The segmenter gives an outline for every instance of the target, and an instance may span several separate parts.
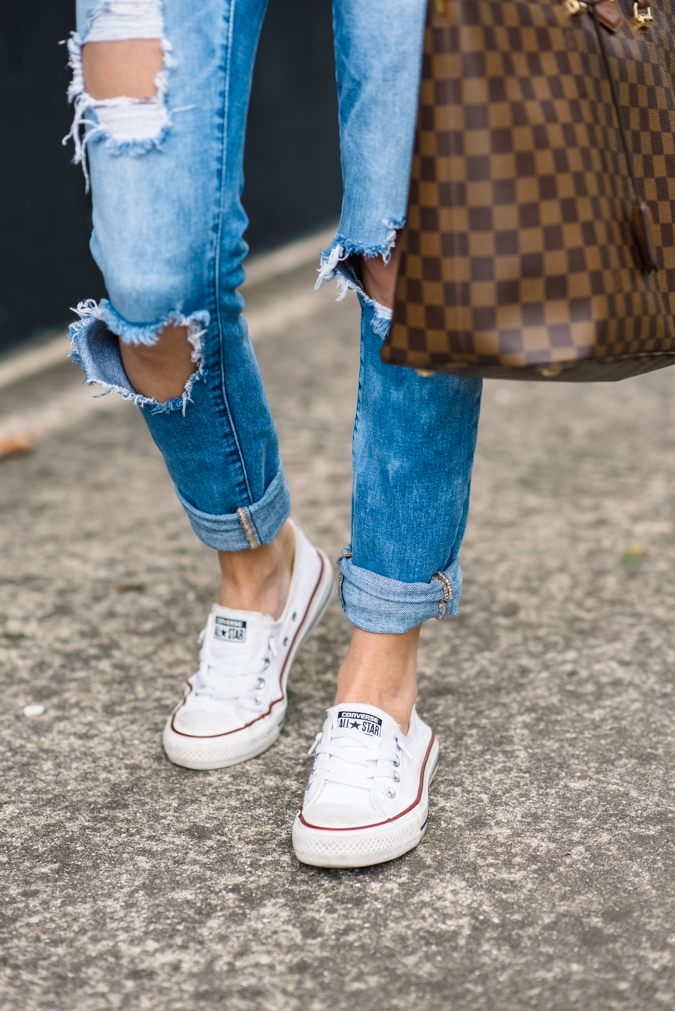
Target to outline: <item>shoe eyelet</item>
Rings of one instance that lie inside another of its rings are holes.
[[[267,656],[264,661],[264,669],[266,670],[270,665],[270,660]]]
[[[401,779],[400,774],[397,772],[396,772],[393,777],[395,783],[399,783]]]
[[[399,743],[398,739],[396,739],[395,742],[396,749],[399,751],[402,751],[402,749]]]
[[[297,612],[293,612],[292,616],[292,620],[295,621],[297,617]]]
[[[396,757],[395,758],[393,761],[393,764],[395,768],[398,768],[400,765],[400,758]]]
[[[261,704],[261,700],[259,696],[255,696],[254,699],[254,703],[256,706],[260,706]]]
[[[260,689],[264,687],[266,683],[264,678],[260,677],[259,677],[256,682],[255,687],[256,689]]]
[[[386,796],[390,799],[394,799],[396,796],[396,791],[392,788],[388,788],[386,792]]]
[[[285,637],[283,641],[283,646],[287,646],[289,640],[288,637]]]

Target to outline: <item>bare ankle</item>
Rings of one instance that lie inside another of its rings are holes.
[[[234,609],[256,611],[271,614],[276,620],[283,611],[290,586],[295,544],[293,529],[288,521],[271,544],[236,552],[218,552],[222,575],[222,582],[217,601],[220,605]]]
[[[370,704],[385,711],[396,720],[404,734],[408,733],[410,717],[417,693],[416,670],[417,649],[420,627],[401,634],[375,634],[355,628],[349,650],[339,672],[335,704],[348,703]]]

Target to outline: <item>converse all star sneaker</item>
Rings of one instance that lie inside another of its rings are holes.
[[[278,736],[286,714],[288,673],[298,650],[321,616],[329,600],[333,585],[332,567],[325,554],[310,543],[296,523],[291,519],[295,536],[295,552],[289,595],[282,615],[276,620],[267,614],[228,608],[215,604],[200,638],[202,644],[199,670],[188,680],[184,696],[169,718],[164,731],[163,743],[168,758],[175,764],[198,770],[214,769],[234,765],[259,755],[272,745]]]
[[[408,734],[404,735],[392,717],[374,706],[359,704],[341,704],[328,709],[327,718],[310,751],[317,753],[302,806],[294,822],[292,835],[296,857],[305,864],[333,868],[366,866],[392,860],[418,845],[425,833],[428,817],[428,786],[436,770],[439,748],[435,735],[413,709]]]

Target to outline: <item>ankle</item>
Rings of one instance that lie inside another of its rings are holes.
[[[219,552],[222,580],[217,599],[218,604],[234,609],[256,611],[270,614],[276,619],[281,615],[289,592],[295,545],[294,531],[288,521],[271,544],[238,552]]]
[[[395,720],[404,735],[408,733],[412,711],[414,706],[417,692],[416,680],[415,676],[411,679],[412,689],[406,692],[397,693],[383,691],[373,684],[355,682],[343,693],[338,690],[334,705],[364,705],[373,706],[385,712]]]
[[[334,704],[354,703],[369,704],[381,709],[394,718],[404,734],[408,733],[410,717],[417,693],[416,664],[419,627],[402,634],[371,634],[355,627],[351,645],[338,675],[337,693]]]

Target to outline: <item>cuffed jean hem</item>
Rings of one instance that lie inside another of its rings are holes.
[[[246,507],[241,507],[231,514],[215,515],[202,512],[189,503],[176,488],[178,498],[187,514],[194,532],[203,543],[219,551],[238,551],[248,548],[254,548],[273,541],[290,515],[290,495],[281,466],[278,472],[260,501]]]
[[[340,573],[337,591],[344,611],[352,624],[363,630],[378,633],[403,633],[434,617],[440,620],[448,616],[458,614],[462,579],[462,571],[458,558],[446,570],[435,573],[429,583],[408,583],[386,577],[354,565],[351,558],[351,546],[346,546],[338,560]]]

